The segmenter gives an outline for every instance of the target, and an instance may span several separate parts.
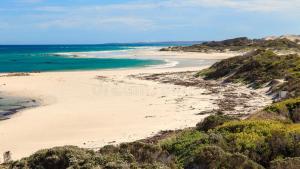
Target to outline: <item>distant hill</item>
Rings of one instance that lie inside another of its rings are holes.
[[[220,41],[214,41],[204,42],[200,44],[196,44],[189,46],[179,46],[164,48],[160,50],[163,51],[174,51],[195,52],[223,52],[232,51],[241,52],[245,52],[257,49],[273,50],[275,52],[281,52],[285,53],[298,52],[300,51],[300,44],[294,41],[290,40],[286,38],[275,38],[255,39],[250,39],[246,37],[240,37],[238,38],[231,39]]]

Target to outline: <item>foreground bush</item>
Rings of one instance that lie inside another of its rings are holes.
[[[234,120],[236,120],[238,119],[230,116],[229,116],[218,114],[216,115],[211,115],[204,119],[203,122],[198,123],[196,126],[199,131],[207,131],[225,123],[226,122]]]
[[[101,161],[101,157],[96,154],[95,153],[95,152],[84,149],[82,149],[72,146],[68,146],[64,147],[57,147],[52,149],[42,150],[37,152],[31,156],[27,158],[25,158],[19,161],[12,164],[12,168],[18,168],[43,169],[54,169],[79,168],[87,168],[85,169],[96,167]]]
[[[195,154],[195,155],[192,159],[185,167],[185,168],[190,169],[214,169],[219,168],[238,169],[262,169],[264,168],[260,165],[250,160],[245,156],[240,154],[233,154],[227,153],[219,147],[215,146],[208,146],[201,148],[198,153]]]
[[[182,167],[189,159],[190,157],[194,156],[194,155],[199,147],[203,144],[198,144],[199,140],[204,139],[206,138],[206,134],[195,130],[185,130],[161,141],[160,142],[161,147],[167,151],[171,154],[173,154],[177,159],[177,164]]]
[[[231,155],[241,155],[247,157],[247,161],[249,160],[268,168],[270,166],[270,162],[279,158],[286,157],[300,157],[300,124],[293,124],[270,120],[241,120],[243,121],[232,120],[216,126],[215,125],[207,131],[200,130],[189,130],[178,133],[174,136],[161,142],[162,146],[168,151],[176,156],[180,165],[196,168],[197,165],[201,166],[204,165],[204,161],[209,161],[205,159],[211,152],[215,158],[219,153],[223,158],[215,160],[219,162],[223,159],[227,159],[225,161],[221,162],[223,166],[230,159]],[[203,121],[211,121],[207,119],[215,119],[215,116],[211,116]],[[220,165],[212,161],[208,164],[219,166]],[[212,146],[215,148],[207,148]],[[189,162],[193,160],[193,164]]]
[[[234,121],[226,123],[216,128],[214,132],[220,133],[225,139],[228,144],[225,148],[230,152],[238,152],[244,154],[252,160],[256,162],[265,166],[269,166],[269,162],[280,157],[295,157],[300,156],[300,149],[299,145],[300,139],[300,124],[288,124],[276,121],[260,120],[245,120],[243,121]]]
[[[271,164],[270,169],[299,169],[300,167],[300,157],[295,157],[297,158],[290,158],[275,160],[271,162]]]
[[[99,151],[103,158],[106,164],[107,163],[119,163],[124,165],[129,164],[131,164],[128,166],[135,166],[135,167],[139,166],[157,168],[164,166],[165,168],[174,167],[174,160],[173,156],[168,153],[167,151],[163,150],[160,146],[138,142],[132,142],[134,143],[129,143],[121,144],[121,145],[117,147],[113,146],[108,146],[104,147]]]
[[[154,169],[162,168],[166,169],[170,168],[174,169],[176,168],[173,157],[159,147],[159,146],[135,142],[134,143],[122,144],[118,147],[112,146],[107,146],[103,148],[98,152],[93,151],[72,146],[58,147],[39,151],[29,157],[16,162],[11,163],[7,168],[22,169],[90,169],[97,169],[101,168],[108,169],[145,168]]]
[[[299,122],[300,122],[300,97],[296,98],[294,98],[285,100],[271,105],[266,108],[265,109],[266,112],[271,113],[275,113],[278,115],[286,117],[286,118],[291,120],[296,123]]]

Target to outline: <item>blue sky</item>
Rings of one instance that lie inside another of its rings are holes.
[[[246,36],[254,38],[262,37],[271,35],[292,34],[300,34],[300,0],[0,0],[0,44],[66,44],[89,43],[124,42],[174,41],[209,40],[218,40],[241,36]]]

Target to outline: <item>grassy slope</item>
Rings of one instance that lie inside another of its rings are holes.
[[[300,57],[294,54],[288,55],[280,55],[280,56],[269,50],[257,50],[249,54],[243,56],[239,56],[223,60],[215,64],[211,67],[203,71],[199,72],[198,76],[199,75],[205,76],[206,80],[225,78],[225,82],[242,82],[247,84],[251,84],[255,87],[260,87],[265,84],[275,79],[285,79],[289,81],[297,80],[300,78],[299,74],[300,68]]]

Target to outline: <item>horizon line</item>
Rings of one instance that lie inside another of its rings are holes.
[[[29,46],[33,45],[38,46],[38,45],[42,46],[47,45],[110,45],[125,44],[123,45],[130,44],[153,44],[158,43],[162,44],[173,43],[198,43],[207,42],[204,40],[196,40],[194,41],[162,41],[144,42],[116,42],[98,43],[56,43],[45,43],[37,44],[39,43],[25,44],[20,43],[12,44],[14,43],[6,44],[0,44],[0,46]]]

